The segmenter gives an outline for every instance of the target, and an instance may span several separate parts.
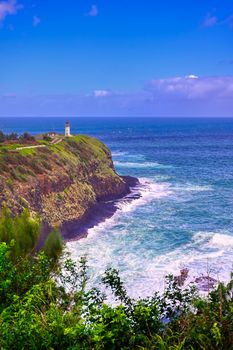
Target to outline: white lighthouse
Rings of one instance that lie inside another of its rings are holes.
[[[65,137],[70,137],[71,136],[70,129],[70,125],[69,121],[66,121],[65,128]]]

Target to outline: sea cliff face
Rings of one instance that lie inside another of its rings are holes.
[[[129,184],[126,178],[121,177],[115,172],[110,151],[105,145],[96,139],[86,136],[77,136],[65,139],[55,144],[43,141],[42,147],[34,148],[23,148],[19,150],[8,149],[4,147],[0,148],[0,207],[5,202],[14,214],[20,212],[27,207],[31,213],[38,214],[47,226],[57,226],[61,227],[65,224],[77,220],[82,220],[93,205],[94,207],[98,201],[123,196],[129,192]]]

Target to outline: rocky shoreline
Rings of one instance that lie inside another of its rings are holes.
[[[60,226],[60,231],[65,242],[82,239],[87,236],[88,230],[109,218],[111,218],[117,210],[118,208],[116,204],[119,199],[122,199],[129,195],[140,183],[138,179],[134,177],[128,176],[122,176],[122,178],[126,184],[125,191],[120,194],[115,195],[111,195],[100,197],[97,202],[89,207],[86,212],[81,218],[65,222]],[[41,240],[43,241],[51,229],[48,224],[44,223],[43,228],[41,234]],[[131,200],[135,199],[132,196]]]

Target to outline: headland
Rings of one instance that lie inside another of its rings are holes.
[[[22,141],[17,140],[0,143],[0,207],[6,203],[13,214],[18,214],[26,207],[32,215],[40,216],[42,224],[42,237],[46,235],[52,227],[59,227],[65,240],[83,237],[87,233],[87,229],[114,214],[116,207],[113,201],[130,193],[130,189],[139,183],[136,178],[119,176],[115,171],[110,150],[100,141],[94,138],[83,135],[65,137],[61,135],[46,134]]]

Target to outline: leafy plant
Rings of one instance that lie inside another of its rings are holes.
[[[226,285],[221,284],[209,294],[209,298],[200,297],[192,285],[183,290],[172,276],[167,276],[165,292],[160,296],[157,292],[151,297],[136,300],[129,296],[117,270],[113,269],[107,270],[102,278],[102,285],[110,290],[115,301],[113,305],[108,303],[105,295],[100,288],[90,287],[91,283],[89,279],[87,261],[84,256],[78,263],[69,258],[69,253],[62,252],[63,245],[58,230],[52,231],[41,250],[37,251],[36,246],[40,230],[40,224],[38,219],[32,219],[26,210],[14,219],[7,208],[3,208],[0,220],[0,349],[60,349],[133,350],[137,349],[154,350],[233,350],[233,279]]]

